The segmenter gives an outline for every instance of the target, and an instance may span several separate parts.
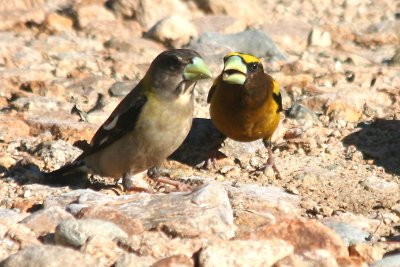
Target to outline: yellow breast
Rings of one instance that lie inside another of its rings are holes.
[[[278,110],[278,105],[273,101],[272,96],[267,98],[261,106],[255,109],[244,107],[241,103],[241,95],[239,87],[233,88],[224,88],[218,87],[215,91],[211,100],[210,107],[210,115],[215,126],[224,134],[228,137],[237,141],[244,141],[242,142],[254,141],[261,138],[270,139],[272,135],[279,123],[280,117]]]

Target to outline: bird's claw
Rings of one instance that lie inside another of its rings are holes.
[[[170,185],[175,187],[175,191],[180,192],[187,192],[192,190],[192,188],[191,186],[181,182],[172,180],[167,178],[157,178],[157,182]]]

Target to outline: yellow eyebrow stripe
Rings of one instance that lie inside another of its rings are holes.
[[[224,57],[227,58],[233,56],[239,56],[243,59],[246,64],[251,63],[261,63],[261,61],[256,57],[249,54],[247,54],[236,52],[232,52],[228,54]]]

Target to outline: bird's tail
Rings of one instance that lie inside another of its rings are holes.
[[[46,173],[44,172],[42,173],[44,178],[44,183],[49,184],[68,185],[75,184],[77,179],[81,180],[83,175],[85,175],[89,172],[83,161],[74,161],[72,162],[67,164],[56,170]]]

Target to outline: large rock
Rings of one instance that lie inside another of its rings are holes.
[[[59,246],[41,245],[28,247],[11,256],[2,262],[0,264],[1,267],[18,267],[22,266],[29,267],[41,267],[45,266],[60,267],[72,267],[79,266],[86,267],[93,266],[98,266],[96,261],[89,256],[81,253],[75,250],[68,248]]]
[[[270,60],[285,60],[287,57],[276,45],[273,41],[265,32],[258,30],[251,29],[236,33],[223,35],[215,32],[207,32],[203,34],[196,40],[190,43],[189,47],[201,53],[205,58],[207,62],[218,63],[216,64],[222,65],[222,59],[225,54],[229,52],[236,51],[253,54],[258,57],[266,57]]]
[[[132,219],[136,223],[140,222],[145,229],[152,229],[156,228],[163,229],[168,232],[172,232],[179,236],[194,236],[213,235],[228,239],[233,237],[235,232],[233,221],[233,213],[226,190],[220,185],[216,183],[210,183],[190,193],[177,192],[168,194],[136,194],[116,197],[95,192],[88,190],[78,190],[56,196],[49,197],[44,203],[45,207],[53,205],[60,205],[62,208],[73,202],[74,208],[78,203],[82,209],[92,206],[102,206],[107,205],[123,213]],[[102,213],[102,219],[112,221],[116,213],[111,213],[108,219],[106,213]],[[85,210],[82,210],[81,216],[85,217]],[[90,214],[90,208],[86,211]],[[79,208],[75,212],[79,212]]]
[[[218,243],[214,243],[204,247],[203,248],[200,253],[199,258],[200,265],[204,267],[223,266],[271,266],[276,262],[289,255],[293,252],[293,246],[292,246],[284,241],[277,239],[273,239],[269,240],[256,241],[250,240],[235,240],[227,242]]]
[[[168,47],[172,47],[177,48],[184,46],[189,43],[191,39],[197,38],[197,32],[195,26],[189,20],[184,17],[177,15],[172,15],[161,20],[156,24],[152,27],[148,33],[149,36],[163,43]]]
[[[166,231],[173,232],[181,236],[215,235],[224,238],[230,238],[234,236],[233,214],[227,193],[223,187],[215,182],[204,186],[190,193],[172,193],[168,195],[154,194],[139,194],[122,197],[115,197],[109,202],[109,197],[103,198],[89,195],[80,197],[79,203],[89,205],[103,205],[107,203],[115,207],[136,220],[140,220],[145,229],[161,228]]]

